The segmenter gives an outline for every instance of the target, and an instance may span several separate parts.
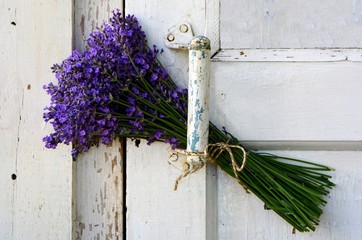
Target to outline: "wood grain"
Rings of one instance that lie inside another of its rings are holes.
[[[0,189],[2,193],[0,203],[1,207],[0,234],[0,239],[69,239],[71,235],[71,165],[70,148],[66,146],[61,146],[56,150],[45,149],[42,138],[52,130],[50,124],[45,124],[42,117],[43,108],[49,104],[49,98],[41,86],[55,80],[50,70],[52,64],[59,61],[71,52],[72,24],[72,6],[71,1],[60,1],[33,2],[18,0],[18,1],[1,1],[0,28],[1,33],[0,46],[2,87],[0,91],[0,129],[2,137],[0,141],[1,157],[1,182]]]
[[[211,43],[211,56],[212,56],[217,53],[220,49],[221,48],[220,43],[220,0],[205,0],[205,23],[205,36],[209,38]]]
[[[210,228],[216,225],[216,196],[215,187],[216,175],[214,166],[210,166],[203,168],[197,172],[182,180],[179,184],[178,191],[173,191],[176,178],[183,173],[168,163],[168,157],[170,154],[168,150],[169,146],[162,143],[153,143],[152,146],[148,146],[146,141],[142,141],[137,148],[134,141],[128,140],[127,145],[127,233],[127,239],[216,239],[216,227]]]
[[[213,57],[212,61],[217,62],[362,62],[362,50],[359,48],[349,48],[345,49],[335,48],[325,49],[327,48],[317,49],[246,49],[239,48],[237,49],[223,49],[219,52]]]
[[[279,0],[249,0],[245,1],[231,0],[221,0],[220,30],[221,48],[339,48],[358,48],[362,46],[362,25],[360,24],[362,20],[362,1],[358,0],[328,0],[317,1],[309,0],[304,1],[290,0],[287,2]]]
[[[349,63],[212,63],[211,96],[211,120],[220,127],[224,126],[241,140],[281,141],[362,141],[362,128],[360,123],[362,119],[362,113],[359,109],[361,98],[362,85],[360,79],[362,72],[361,63]]]
[[[101,145],[97,148],[93,148],[87,153],[80,156],[77,160],[76,174],[77,178],[76,189],[76,212],[75,233],[74,239],[122,239],[123,203],[123,182],[122,173],[123,169],[122,158],[122,149],[119,141],[114,141],[110,146]]]
[[[114,141],[111,146],[106,146],[102,145],[97,148],[93,148],[87,153],[83,154],[77,158],[74,168],[74,173],[76,180],[73,185],[74,191],[73,200],[73,204],[75,208],[74,219],[75,217],[73,239],[122,239],[123,227],[123,176],[122,150],[120,141]],[[93,0],[89,1],[81,1],[76,0],[74,3],[75,14],[74,31],[74,39],[75,49],[84,50],[85,44],[90,32],[94,31],[112,16],[112,10],[117,8],[122,10],[122,1],[114,0],[97,1]]]
[[[167,164],[167,145],[154,144],[150,148],[143,142],[139,148],[134,148],[128,141],[127,156],[127,238],[132,239],[216,239],[216,194],[214,170],[211,166],[195,173],[188,179],[182,180],[179,185],[179,189],[174,193],[173,189],[174,181],[182,173]],[[206,1],[126,1],[126,14],[134,14],[138,17],[143,28],[147,35],[149,45],[156,45],[165,51],[158,58],[178,85],[186,88],[188,76],[188,52],[171,50],[165,47],[164,38],[169,28],[183,22],[191,23],[194,35],[202,35],[209,30],[217,31],[211,23],[210,28],[206,26]]]
[[[205,9],[207,1],[167,1],[161,0],[159,1],[126,1],[125,8],[126,14],[134,14],[139,20],[143,30],[146,32],[149,45],[152,46],[154,43],[159,49],[163,49],[163,53],[159,55],[159,59],[175,81],[181,86],[186,87],[187,83],[188,75],[187,71],[188,67],[188,51],[177,51],[167,48],[164,43],[164,38],[170,28],[184,22],[190,23],[195,36],[204,34],[206,29],[208,31],[212,29],[212,26],[206,28],[206,16]]]
[[[1,158],[0,177],[0,190],[2,194],[0,198],[0,228],[0,238],[5,239],[11,239],[13,235],[13,216],[15,208],[14,201],[16,186],[16,182],[11,179],[12,174],[17,174],[17,167],[18,135],[19,131],[18,127],[20,123],[20,116],[22,97],[22,88],[17,71],[17,61],[15,55],[17,51],[16,46],[17,28],[10,23],[18,21],[15,11],[16,5],[15,1],[4,1],[0,3],[0,33],[2,37],[0,40],[0,52],[1,66],[0,77],[3,85],[0,91],[0,132],[2,137],[0,139],[0,154]]]

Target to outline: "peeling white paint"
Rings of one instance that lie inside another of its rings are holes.
[[[330,49],[263,49],[249,49],[240,48],[236,49],[223,49],[215,55],[212,59],[213,62],[362,62],[362,51],[360,48]]]
[[[203,152],[208,143],[209,127],[209,106],[210,84],[210,41],[205,37],[199,36],[192,39],[189,54],[189,76],[188,99],[188,114],[187,137],[187,151],[196,153]],[[192,164],[200,164],[205,160],[201,160],[199,156],[188,156],[187,161]]]
[[[123,231],[123,177],[122,150],[120,141],[115,141],[109,146],[102,145],[97,148],[93,148],[87,153],[83,154],[77,158],[75,165],[74,172],[76,179],[74,186],[74,211],[73,239],[121,239]],[[122,10],[122,1],[114,0],[92,1],[81,1],[76,0],[74,2],[75,14],[74,31],[75,48],[82,50],[85,48],[85,40],[90,32],[94,31],[110,18],[113,10],[117,8]]]

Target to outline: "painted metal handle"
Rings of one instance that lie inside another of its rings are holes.
[[[209,106],[210,84],[210,59],[211,55],[209,39],[203,36],[196,36],[191,41],[189,53],[189,73],[188,96],[188,117],[187,140],[187,151],[196,153],[203,152],[208,143],[209,123]],[[203,164],[203,160],[198,156],[187,156],[187,162],[193,165]]]

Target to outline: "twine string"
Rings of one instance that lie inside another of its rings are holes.
[[[189,152],[185,150],[178,150],[180,149],[173,150],[178,154],[182,155],[200,157],[204,157],[205,160],[201,160],[200,162],[196,163],[191,163],[189,169],[187,170],[176,179],[174,187],[174,190],[177,190],[179,181],[191,174],[199,170],[208,162],[216,162],[219,157],[224,151],[228,152],[232,163],[233,170],[235,177],[245,190],[248,194],[248,191],[244,183],[239,179],[238,175],[244,168],[246,164],[247,158],[247,153],[245,149],[241,146],[237,145],[231,145],[227,143],[219,142],[221,143],[208,144],[205,148],[204,152]],[[232,148],[240,149],[243,153],[243,159],[240,166],[237,162],[232,151]]]

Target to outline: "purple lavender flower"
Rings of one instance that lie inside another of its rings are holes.
[[[72,142],[75,149],[71,152],[74,156],[101,142],[106,144],[110,142],[118,135],[129,133],[135,133],[143,135],[153,141],[163,139],[174,146],[177,142],[172,134],[165,132],[165,123],[161,119],[167,118],[172,111],[182,123],[186,122],[187,110],[187,105],[186,101],[187,91],[176,87],[170,79],[166,71],[158,62],[156,58],[158,51],[155,46],[151,50],[147,45],[145,35],[134,16],[121,17],[120,10],[115,10],[109,24],[105,24],[99,29],[91,34],[87,42],[87,50],[82,53],[76,50],[60,64],[54,64],[52,68],[57,80],[57,84],[50,83],[44,87],[46,91],[51,97],[51,104],[45,108],[44,120],[51,123],[54,128],[54,132],[47,136],[43,140],[48,148],[54,148],[61,142],[68,144]],[[165,109],[165,102],[171,102],[173,105],[172,109]]]
[[[176,149],[178,141],[179,141],[177,138],[173,137],[169,139],[164,140],[166,141],[164,142],[169,143],[171,144],[171,147],[174,151]]]

